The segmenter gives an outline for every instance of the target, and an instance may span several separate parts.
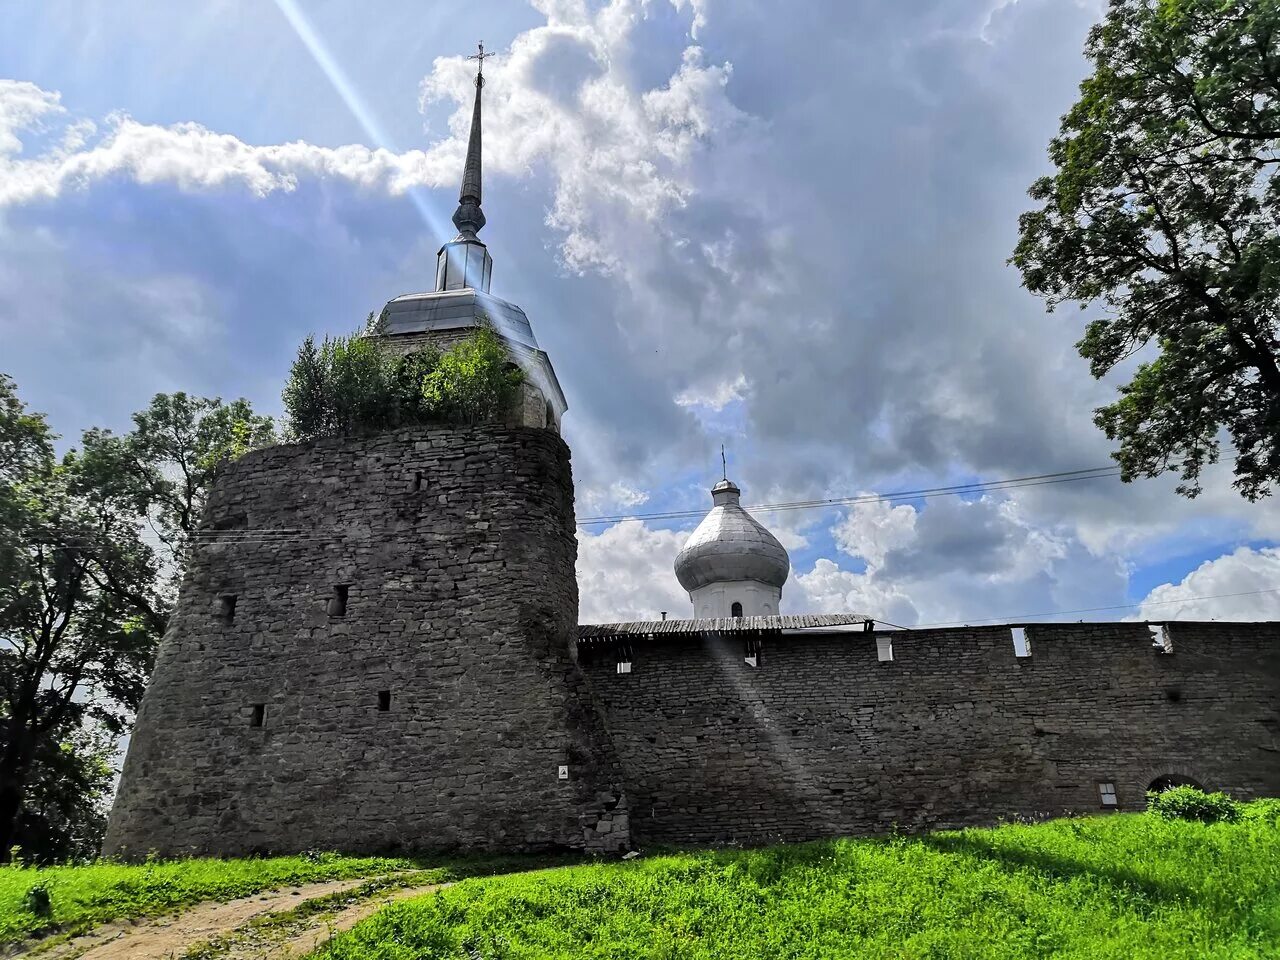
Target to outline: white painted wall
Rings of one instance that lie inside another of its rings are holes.
[[[704,586],[690,593],[694,608],[694,618],[726,618],[732,616],[732,603],[741,602],[743,616],[767,616],[779,614],[781,588],[757,581],[721,581]]]

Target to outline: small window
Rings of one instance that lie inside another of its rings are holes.
[[[412,489],[415,492],[421,492],[424,487],[424,479],[421,471],[416,471],[413,476]]]
[[[217,597],[216,609],[218,618],[230,623],[234,618],[237,602],[237,596],[228,594]]]
[[[1118,806],[1116,790],[1114,782],[1099,782],[1098,788],[1101,806],[1105,808]]]
[[[1031,646],[1026,634],[1026,629],[1022,627],[1013,627],[1011,631],[1013,646],[1015,657],[1024,658],[1031,656]]]
[[[389,711],[391,706],[391,690],[383,690],[378,692],[378,711],[383,712]]]
[[[616,665],[616,674],[630,674],[632,671],[632,662],[629,660],[619,660]]]
[[[340,617],[346,615],[349,588],[348,585],[335,585],[333,589],[333,594],[328,604],[328,614],[333,617]]]
[[[731,617],[736,618],[741,618],[743,615],[743,608],[741,603],[734,601],[731,607]]]
[[[878,661],[883,662],[888,662],[893,661],[894,657],[893,655],[892,638],[888,637],[876,637]]]
[[[263,727],[265,720],[265,703],[252,704],[251,710],[250,721],[250,727]]]
[[[753,668],[759,668],[761,661],[762,642],[757,636],[746,640],[744,646],[744,662],[749,666]]]

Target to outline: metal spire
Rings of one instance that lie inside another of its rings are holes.
[[[453,222],[459,231],[459,239],[475,239],[478,232],[487,222],[481,209],[481,91],[484,84],[483,61],[495,54],[485,53],[482,41],[478,46],[478,53],[467,58],[478,62],[478,70],[475,82],[476,92],[468,146],[458,207],[453,216]]]
[[[723,444],[721,444],[722,470],[722,479],[727,481],[727,462],[725,452],[725,448]]]

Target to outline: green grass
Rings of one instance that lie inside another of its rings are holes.
[[[202,900],[229,900],[270,889],[312,882],[379,875],[415,866],[410,860],[384,858],[355,858],[323,853],[317,857],[291,857],[227,860],[199,859],[130,865],[102,862],[87,865],[38,868],[0,866],[0,945],[51,932],[78,933],[104,921],[158,914]],[[49,890],[51,910],[49,916],[38,916],[27,909],[27,892],[37,884]]]
[[[315,955],[330,960],[406,960],[410,958],[798,958],[1077,958],[1243,958],[1280,957],[1280,836],[1275,803],[1263,801],[1240,823],[1205,824],[1130,814],[880,840],[840,840],[747,851],[700,852],[463,882],[441,892],[388,907],[339,937]]]

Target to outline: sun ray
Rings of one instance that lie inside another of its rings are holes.
[[[374,110],[364,99],[347,73],[338,62],[318,32],[307,18],[296,0],[274,0],[275,4],[322,71],[341,100],[375,146],[399,153],[399,148],[381,125]],[[419,212],[426,226],[434,236],[444,239],[451,235],[447,221],[427,201],[421,188],[411,187],[406,193]]]

